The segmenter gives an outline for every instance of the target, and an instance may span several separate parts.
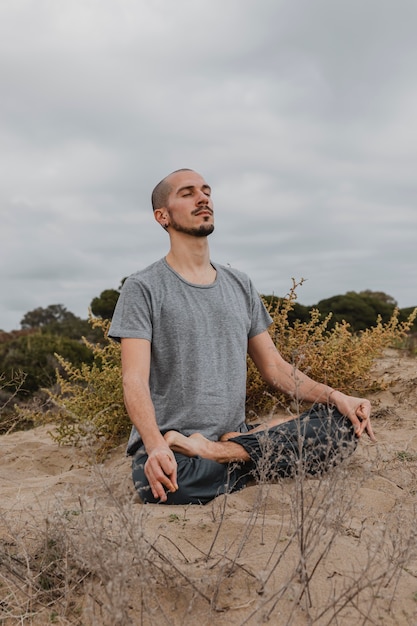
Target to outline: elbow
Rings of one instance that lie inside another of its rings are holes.
[[[122,378],[122,383],[123,393],[125,397],[130,395],[133,393],[137,393],[141,391],[149,391],[149,386],[148,381],[146,381],[140,376],[136,374],[128,373],[123,373]]]

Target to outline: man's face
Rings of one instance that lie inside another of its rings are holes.
[[[191,171],[183,171],[171,175],[168,181],[171,187],[166,208],[169,218],[169,226],[175,231],[199,237],[203,237],[212,233],[214,229],[213,204],[211,197],[211,188],[198,173]]]

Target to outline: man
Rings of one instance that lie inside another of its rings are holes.
[[[267,330],[272,320],[249,279],[244,273],[210,262],[208,237],[214,230],[213,206],[210,188],[202,176],[185,168],[171,173],[156,186],[152,195],[154,218],[169,233],[170,249],[166,257],[130,277],[125,282],[111,323],[110,336],[121,341],[122,367],[125,404],[133,426],[127,453],[133,456],[132,474],[136,489],[144,502],[182,504],[208,502],[218,494],[242,488],[254,473],[266,472],[269,477],[292,475],[302,463],[306,471],[313,473],[327,469],[353,447],[357,438],[365,432],[375,441],[370,420],[370,403],[366,399],[348,396],[310,378],[285,361],[278,352]],[[278,418],[249,431],[245,421],[246,357],[247,351],[268,385],[295,398],[314,404],[311,410],[296,418]]]

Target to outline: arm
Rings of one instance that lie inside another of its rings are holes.
[[[166,502],[167,498],[165,488],[172,492],[178,489],[176,476],[177,468],[175,457],[161,434],[157,425],[154,407],[150,394],[149,383],[151,343],[144,339],[122,338],[121,343],[122,373],[124,398],[127,411],[132,422],[138,431],[144,444],[148,457],[144,468],[145,474],[148,479],[154,497]]]
[[[325,404],[335,404],[338,410],[350,420],[355,430],[356,435],[360,437],[365,430],[373,442],[375,439],[370,421],[371,404],[367,399],[349,396],[326,385],[315,381],[283,359],[273,343],[268,331],[264,332],[250,339],[248,345],[248,352],[264,380],[272,387],[292,397],[311,402],[319,402]]]

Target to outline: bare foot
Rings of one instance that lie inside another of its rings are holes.
[[[171,449],[187,456],[200,456],[204,458],[212,458],[210,452],[214,442],[207,439],[199,433],[196,433],[188,437],[176,431],[169,431],[163,436]]]
[[[222,463],[228,463],[234,461],[250,461],[249,455],[241,445],[234,442],[222,441],[213,441],[209,440],[199,433],[195,433],[188,437],[176,431],[168,431],[164,437],[170,448],[174,451],[190,457],[198,456]],[[232,437],[235,433],[227,433]]]

